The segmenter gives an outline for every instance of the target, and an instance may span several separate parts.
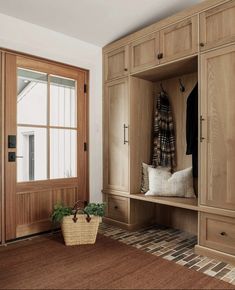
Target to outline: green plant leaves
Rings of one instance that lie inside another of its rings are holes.
[[[74,214],[73,208],[64,206],[62,203],[58,203],[54,205],[53,211],[51,216],[52,220],[53,223],[56,224],[61,223],[62,220],[64,216],[66,216]],[[105,204],[103,203],[90,203],[85,207],[84,211],[90,215],[101,216],[101,217],[104,216],[105,212]],[[78,214],[82,214],[84,212],[82,211],[78,211]]]

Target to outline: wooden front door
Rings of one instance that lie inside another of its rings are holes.
[[[235,210],[235,131],[234,127],[235,121],[235,100],[234,96],[235,86],[235,44],[227,47],[222,48],[206,53],[201,56],[201,131],[201,191],[201,204],[203,205],[233,210]]]
[[[88,72],[82,70],[51,62],[13,54],[6,53],[5,62],[5,227],[6,231],[5,236],[6,240],[11,240],[20,237],[45,231],[51,229],[50,215],[54,205],[58,202],[62,202],[66,205],[72,206],[77,199],[88,200],[87,177],[87,152],[83,149],[86,142],[87,106],[86,94],[84,88]]]

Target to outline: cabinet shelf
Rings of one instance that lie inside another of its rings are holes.
[[[198,211],[198,199],[196,198],[188,198],[172,197],[168,197],[148,196],[144,195],[146,194],[141,193],[139,194],[130,194],[129,197],[133,199],[136,199],[165,205],[182,208],[191,210]]]

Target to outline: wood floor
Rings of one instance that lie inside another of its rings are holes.
[[[99,234],[96,245],[91,245],[68,247],[64,246],[62,238],[58,235],[46,236],[32,239],[31,241],[25,241],[13,244],[0,248],[0,288],[5,289],[114,289],[218,289],[234,289],[233,285],[224,282],[187,268],[178,265],[174,263],[124,244]]]

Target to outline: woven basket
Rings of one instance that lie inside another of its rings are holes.
[[[66,246],[76,245],[89,244],[94,244],[96,240],[99,224],[101,221],[101,217],[91,215],[88,223],[87,219],[87,215],[85,214],[78,214],[76,217],[76,223],[74,220],[74,216],[72,215],[64,217],[62,221],[61,227],[64,239]]]

